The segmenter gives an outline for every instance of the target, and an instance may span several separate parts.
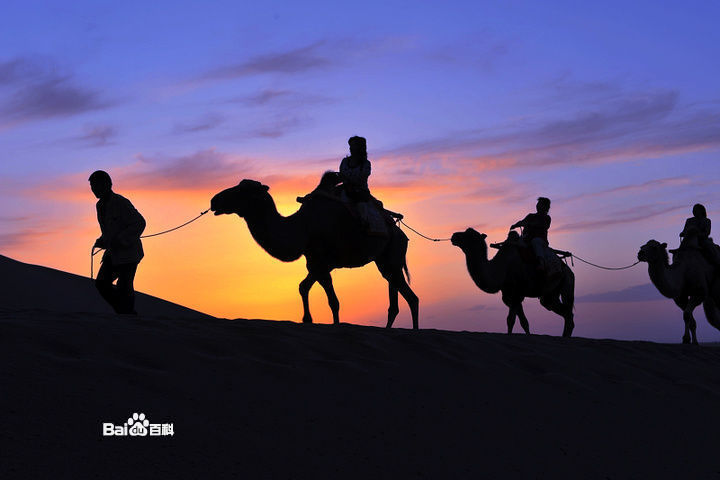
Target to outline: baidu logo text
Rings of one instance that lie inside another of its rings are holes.
[[[174,423],[155,424],[151,424],[144,413],[133,413],[131,417],[122,425],[115,425],[112,423],[104,422],[102,425],[102,432],[103,436],[131,436],[135,437],[152,436],[174,436]]]

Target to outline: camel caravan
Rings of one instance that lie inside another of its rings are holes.
[[[402,295],[410,308],[413,329],[418,329],[419,300],[409,285],[409,273],[406,260],[408,238],[398,225],[403,215],[385,209],[382,203],[370,194],[368,183],[371,167],[364,138],[355,136],[349,139],[350,155],[342,159],[338,172],[326,172],[315,190],[297,200],[302,204],[298,211],[286,218],[278,212],[268,186],[248,179],[213,196],[210,209],[215,215],[236,214],[245,219],[252,236],[265,251],[281,261],[290,262],[305,255],[308,273],[299,286],[303,307],[303,323],[312,323],[308,297],[311,288],[317,281],[325,291],[335,324],[339,324],[339,301],[334,289],[331,274],[332,269],[358,267],[374,262],[388,284],[389,300],[387,328],[391,327],[399,312],[398,294]],[[507,332],[511,334],[517,318],[525,334],[530,334],[529,322],[521,306],[525,298],[538,298],[542,307],[564,318],[562,337],[571,337],[574,327],[574,273],[563,260],[572,254],[550,248],[548,240],[550,200],[542,197],[537,200],[536,211],[511,226],[509,235],[503,242],[489,245],[498,251],[490,260],[486,235],[471,229],[454,233],[449,241],[463,252],[471,279],[482,291],[492,294],[500,292],[504,304],[508,307]],[[661,294],[673,300],[683,312],[685,327],[683,343],[697,343],[694,309],[702,304],[709,323],[720,331],[720,249],[710,238],[710,221],[703,206],[696,205],[681,234],[682,240],[679,249],[671,250],[673,261],[669,262],[667,244],[651,240],[639,250],[638,261],[647,262],[650,278]]]

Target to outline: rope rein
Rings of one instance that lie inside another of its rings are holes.
[[[584,263],[600,269],[612,271],[616,271],[623,270],[631,268],[640,263],[640,261],[637,261],[633,264],[621,267],[608,267],[595,264],[581,258],[571,253],[571,258],[576,259]]]
[[[172,232],[192,223],[210,211],[207,209],[194,218],[176,227],[160,232],[152,234],[142,236],[139,238],[148,238],[157,236]]]
[[[403,225],[410,230],[421,237],[426,239],[430,241],[437,242],[449,241],[452,239],[448,238],[432,238],[425,235],[419,232],[405,223],[401,218],[398,222],[399,223]]]
[[[612,267],[602,266],[588,261],[574,254],[570,253],[569,256],[571,260],[576,259],[586,264],[600,269],[612,271],[618,271],[628,269],[638,265],[641,261],[637,261],[633,264],[620,267]],[[399,220],[398,222],[419,236],[425,239],[435,242],[450,241],[450,238],[434,238],[427,236],[423,234],[406,224],[403,220]]]
[[[140,236],[141,239],[154,237],[169,233],[175,231],[192,223],[208,213],[211,209],[207,209],[192,219],[176,227],[167,230],[152,234]],[[90,274],[91,281],[94,277],[94,256],[104,249],[100,248],[97,249],[93,246],[91,250],[91,276]]]

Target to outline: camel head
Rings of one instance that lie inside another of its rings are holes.
[[[452,235],[451,239],[451,243],[465,252],[469,249],[483,245],[485,245],[486,234],[478,232],[472,228],[468,228],[463,232],[457,232]]]
[[[243,218],[251,208],[257,204],[258,200],[269,198],[268,191],[269,187],[255,180],[244,179],[236,186],[227,189],[215,195],[211,201],[211,209],[215,215],[228,214],[237,214]]]
[[[653,239],[649,241],[639,249],[637,257],[639,261],[651,263],[657,261],[661,261],[668,263],[667,243],[661,243]]]

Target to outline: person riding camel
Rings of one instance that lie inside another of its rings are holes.
[[[356,205],[358,214],[366,228],[373,230],[383,230],[373,225],[368,208],[372,204],[392,223],[393,218],[402,219],[402,215],[385,209],[382,203],[371,195],[368,184],[368,178],[371,173],[371,164],[368,159],[366,138],[358,136],[353,136],[348,141],[350,155],[343,158],[340,164],[339,173],[339,178],[342,182],[345,196]]]
[[[371,165],[367,155],[366,139],[358,136],[353,136],[348,141],[350,151],[350,155],[343,158],[340,164],[339,172],[340,178],[344,186],[344,191],[350,199],[356,202],[367,202],[370,198],[370,193],[368,185],[368,178],[371,173]]]
[[[537,261],[540,270],[545,270],[549,267],[546,260],[550,254],[554,255],[549,247],[548,238],[548,233],[551,223],[551,218],[548,213],[550,209],[550,199],[543,197],[538,197],[536,207],[536,213],[530,213],[523,219],[517,222],[511,226],[511,230],[519,227],[523,228],[521,237],[532,249]]]
[[[692,209],[693,217],[687,218],[683,230],[679,235],[683,239],[681,243],[681,247],[694,247],[699,248],[708,260],[716,266],[720,266],[720,255],[718,252],[718,247],[714,243],[710,237],[711,229],[711,221],[707,216],[707,212],[705,206],[701,204],[695,204]]]

